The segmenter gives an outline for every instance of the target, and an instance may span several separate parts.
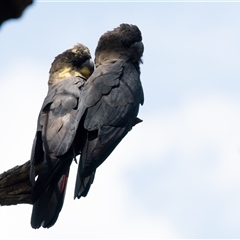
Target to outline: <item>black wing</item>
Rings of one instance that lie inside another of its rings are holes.
[[[88,178],[92,178],[92,183],[96,168],[108,157],[118,144],[136,123],[136,119],[139,108],[139,104],[143,104],[143,91],[139,77],[139,73],[131,63],[119,60],[108,65],[102,65],[97,68],[84,87],[82,95],[82,104],[87,108],[85,113],[83,126],[87,131],[86,141],[81,155],[77,178],[75,190],[75,197],[86,196],[87,192],[82,193],[81,188],[84,181]],[[89,190],[91,184],[90,183],[87,190]]]
[[[78,102],[80,97],[80,92],[79,90],[85,82],[84,79],[77,77],[73,78],[70,78],[60,82],[54,86],[50,86],[47,96],[44,101],[42,108],[40,112],[38,120],[37,131],[34,141],[31,158],[31,165],[32,169],[31,173],[34,172],[34,167],[43,161],[43,157],[44,153],[55,157],[62,156],[69,150],[74,138],[76,134],[76,130],[78,126],[79,122],[78,116],[79,116]],[[34,173],[31,177],[31,181],[34,182]]]

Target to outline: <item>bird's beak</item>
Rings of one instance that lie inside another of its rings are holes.
[[[142,42],[140,41],[135,43],[134,43],[132,47],[135,49],[136,49],[140,56],[142,56],[144,50],[144,46]]]
[[[86,61],[82,64],[82,67],[80,71],[83,76],[87,79],[88,79],[93,72],[94,70],[94,64],[92,60],[93,59],[90,59]]]
[[[95,71],[94,70],[94,61],[93,63],[92,59],[88,59],[90,60],[85,61],[82,66],[84,67],[84,66],[88,67],[91,72]]]

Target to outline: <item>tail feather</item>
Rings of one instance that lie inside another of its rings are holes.
[[[76,182],[74,198],[86,197],[88,193],[92,183],[93,183],[95,175],[95,171],[96,172],[95,170],[91,175],[83,179],[81,179],[80,175],[79,177],[79,173],[77,174],[77,178]]]
[[[85,166],[85,162],[87,151],[87,145],[89,144],[85,144],[85,146],[82,151],[78,167],[76,182],[75,187],[74,200],[77,196],[77,198],[84,197],[86,197],[91,186],[94,180],[96,170],[93,170],[88,176],[84,176],[84,178],[81,173]]]
[[[62,208],[64,200],[66,189],[69,171],[71,163],[71,158],[57,159],[53,159],[46,155],[38,174],[38,177],[33,187],[32,196],[33,207],[31,221],[31,226],[34,228],[44,227],[47,228],[51,227],[55,223]]]
[[[62,175],[58,182],[52,183],[45,191],[35,203],[34,202],[31,220],[31,225],[33,228],[37,228],[41,227],[48,228],[54,225],[62,208],[64,200],[66,189],[68,177],[69,169],[68,169],[66,174]]]

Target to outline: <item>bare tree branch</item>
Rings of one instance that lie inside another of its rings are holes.
[[[22,165],[13,167],[13,168],[7,171],[0,174],[0,204],[1,206],[6,205],[14,205],[22,203],[28,204],[32,204],[31,201],[31,196],[32,186],[29,177],[30,161],[28,161]]]
[[[22,203],[32,204],[31,201],[31,196],[32,186],[29,177],[30,161],[29,161],[20,166],[17,166],[1,174],[0,175],[0,206],[7,205],[12,205]],[[27,7],[33,3],[33,0],[0,0],[0,27],[3,22],[9,19],[15,18],[19,18],[22,14],[26,7]]]
[[[5,21],[9,19],[15,18],[19,18],[22,14],[26,7],[33,3],[33,0],[0,0],[0,25]]]

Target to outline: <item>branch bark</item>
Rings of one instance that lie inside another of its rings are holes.
[[[14,205],[22,203],[28,204],[32,204],[31,201],[31,197],[32,185],[29,178],[30,162],[31,161],[27,161],[27,162],[19,166],[16,166],[9,170],[0,174],[0,204],[1,206],[6,205]]]

